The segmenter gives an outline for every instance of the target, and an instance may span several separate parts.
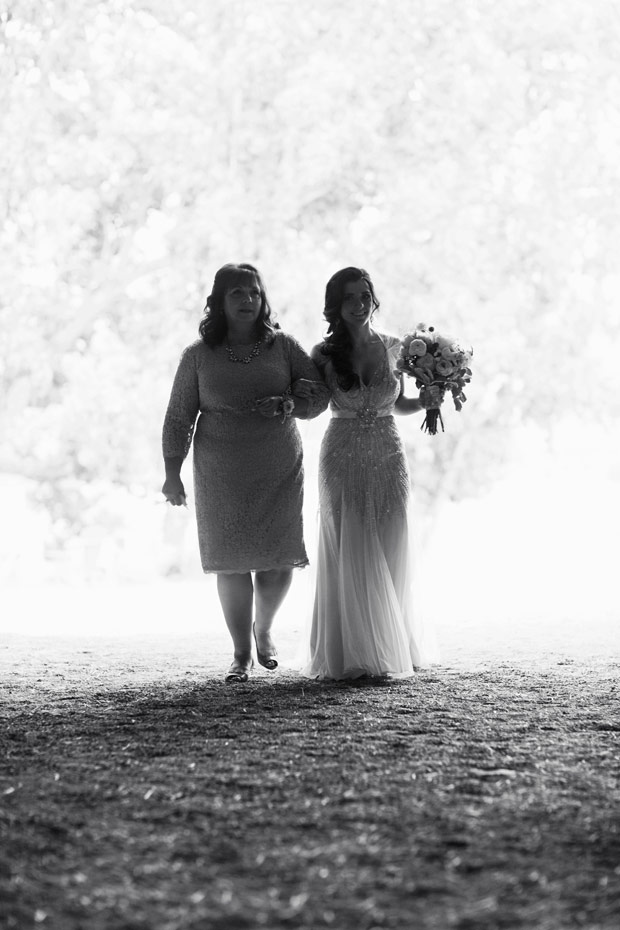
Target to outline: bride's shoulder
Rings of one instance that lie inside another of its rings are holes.
[[[394,349],[400,346],[401,341],[399,337],[393,334],[389,333],[381,332],[377,332],[377,334],[384,344],[388,350]]]

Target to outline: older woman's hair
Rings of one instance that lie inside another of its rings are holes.
[[[207,299],[204,316],[199,326],[199,333],[203,341],[210,347],[223,344],[227,333],[227,323],[224,311],[224,302],[226,294],[237,285],[247,285],[255,282],[261,292],[261,309],[256,323],[257,337],[272,343],[275,331],[278,327],[272,320],[272,312],[260,272],[253,265],[246,263],[228,263],[220,268],[215,275],[211,292]]]
[[[331,358],[339,385],[344,391],[360,386],[359,376],[353,371],[351,354],[352,342],[348,329],[342,320],[341,312],[347,284],[363,280],[366,284],[371,295],[373,306],[373,313],[380,305],[370,276],[366,269],[350,266],[335,273],[329,280],[326,286],[324,312],[324,317],[328,324],[328,333],[321,346],[321,353]]]

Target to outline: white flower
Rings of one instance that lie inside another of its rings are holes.
[[[410,355],[418,357],[426,355],[427,350],[427,346],[423,339],[419,338],[415,338],[410,342],[408,350]]]
[[[450,376],[454,372],[455,368],[453,362],[448,359],[444,358],[440,358],[436,365],[436,372],[444,377]]]

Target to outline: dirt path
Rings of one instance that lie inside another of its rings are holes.
[[[228,660],[226,639],[184,635],[119,640],[12,636],[3,641],[1,690],[0,924],[3,928],[71,930],[241,930],[245,928],[480,930],[497,928],[617,930],[620,923],[620,723],[617,660],[606,658],[604,648],[587,660],[548,649],[533,661],[484,654],[473,664],[459,647],[443,666],[406,681],[324,685],[301,680],[287,669],[273,676],[260,670],[246,688],[225,686],[220,675]],[[293,651],[295,635],[291,630],[284,648]]]

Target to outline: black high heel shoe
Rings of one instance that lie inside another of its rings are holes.
[[[230,683],[243,683],[247,682],[253,667],[253,660],[250,659],[246,662],[241,662],[234,660],[229,669],[225,677],[225,682]]]
[[[255,624],[253,624],[253,632],[256,648],[257,658],[260,665],[269,670],[274,671],[278,666],[278,662],[274,654],[268,654],[262,653],[259,649],[256,635]]]

